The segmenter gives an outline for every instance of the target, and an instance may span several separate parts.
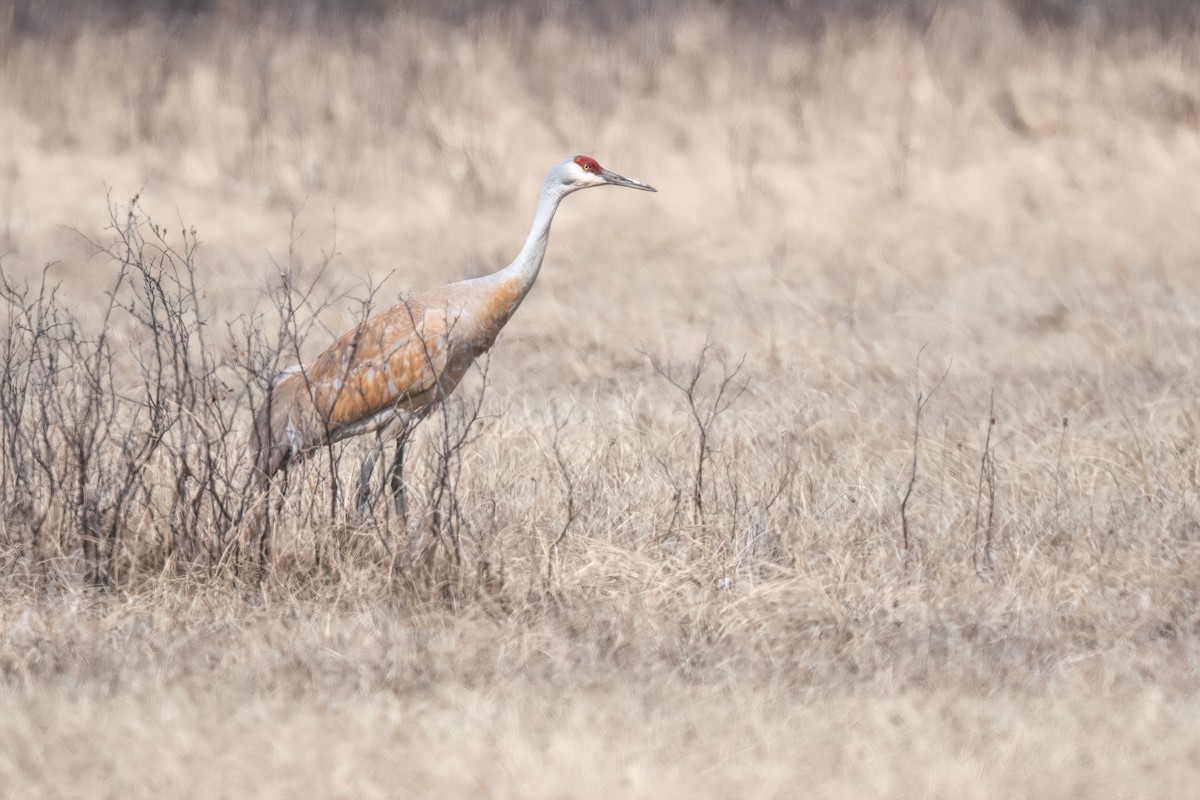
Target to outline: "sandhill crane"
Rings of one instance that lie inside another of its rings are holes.
[[[403,460],[403,438],[429,409],[452,392],[477,357],[487,351],[535,282],[546,250],[552,219],[563,197],[577,190],[607,184],[654,192],[653,186],[605,170],[594,158],[580,155],[563,160],[550,170],[543,184],[531,229],[521,251],[510,265],[492,274],[451,284],[412,296],[397,306],[372,316],[340,338],[310,364],[291,367],[278,376],[255,414],[251,444],[256,473],[264,483],[285,465],[317,447],[357,435],[379,431],[398,421],[402,432],[394,470],[398,472]],[[370,466],[364,466],[364,478],[360,480],[360,499],[363,479],[369,480]],[[373,466],[378,447],[368,462]]]

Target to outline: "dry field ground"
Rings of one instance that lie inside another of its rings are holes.
[[[635,6],[632,22],[584,4],[396,10],[330,19],[315,2],[250,16],[229,2],[193,16],[145,15],[52,26],[25,3],[0,3],[0,269],[4,275],[0,564],[0,797],[792,797],[1095,798],[1200,797],[1200,379],[1200,37],[1082,20],[1065,28],[1024,23],[1000,2],[947,4],[929,15],[815,18],[702,6]],[[317,353],[370,306],[503,265],[521,247],[544,170],[575,151],[658,187],[658,195],[603,189],[570,197],[559,212],[541,279],[459,400],[427,422],[411,453],[409,515],[357,514],[346,488],[369,442],[348,442],[292,471],[274,528],[272,564],[253,563],[264,503],[237,483],[250,411],[274,365]]]

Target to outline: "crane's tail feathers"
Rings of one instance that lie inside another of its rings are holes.
[[[295,364],[284,369],[274,376],[271,383],[272,388],[280,385],[285,379],[294,374],[301,372],[305,367],[301,364]]]
[[[260,483],[266,483],[279,470],[292,460],[322,443],[323,438],[315,427],[304,423],[314,419],[313,403],[302,381],[289,381],[286,379],[303,369],[298,365],[284,371],[274,379],[268,395],[255,412],[249,447],[255,474]]]

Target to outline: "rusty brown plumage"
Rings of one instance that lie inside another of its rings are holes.
[[[323,444],[378,430],[403,414],[418,413],[454,390],[475,358],[491,345],[507,317],[503,306],[484,297],[480,303],[465,302],[472,293],[469,285],[457,284],[416,297],[372,317],[340,338],[313,362],[282,374],[256,413],[252,440],[258,471],[269,477],[294,456]],[[513,297],[512,287],[496,287],[495,295]]]
[[[477,357],[488,349],[534,283],[545,253],[551,220],[563,196],[578,189],[608,184],[654,191],[651,187],[605,170],[592,159],[580,156],[556,164],[545,180],[532,227],[523,249],[511,265],[491,275],[453,284],[420,294],[369,318],[342,337],[310,364],[294,367],[277,376],[266,398],[256,411],[250,442],[256,472],[264,481],[296,457],[322,445],[356,435],[377,431],[406,416],[420,415],[454,390]]]

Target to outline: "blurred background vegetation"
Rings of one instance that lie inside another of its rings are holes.
[[[792,36],[819,37],[831,22],[868,21],[886,17],[904,21],[919,30],[946,8],[972,10],[989,4],[976,0],[753,0],[749,2],[710,1],[689,3],[636,0],[504,0],[413,0],[404,3],[385,0],[264,0],[250,4],[227,0],[7,0],[0,4],[0,25],[8,36],[47,38],[70,36],[86,26],[123,26],[151,18],[183,25],[214,17],[234,17],[249,23],[262,19],[297,28],[331,29],[368,23],[401,11],[452,23],[481,18],[537,23],[548,19],[606,35],[653,18],[659,20],[698,10],[719,9],[737,23],[775,28]],[[1129,34],[1151,34],[1165,38],[1194,35],[1200,27],[1200,4],[1186,0],[1002,0],[1030,30],[1085,31],[1103,38]]]

